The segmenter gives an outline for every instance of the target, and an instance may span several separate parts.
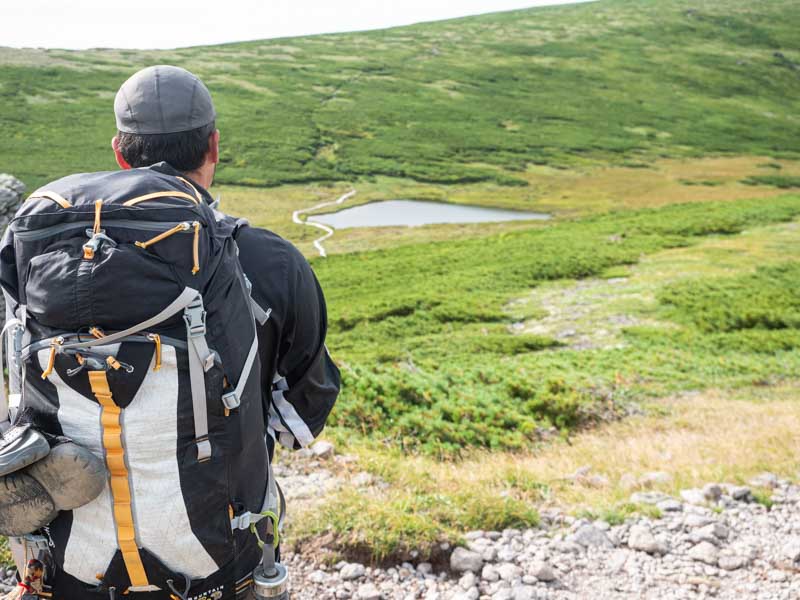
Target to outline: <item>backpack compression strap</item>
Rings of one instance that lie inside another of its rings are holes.
[[[121,410],[114,401],[105,371],[88,371],[91,388],[101,407],[102,439],[106,462],[110,476],[110,487],[112,492],[114,521],[116,525],[117,540],[132,587],[149,586],[148,579],[136,541],[129,476],[125,458],[125,450],[122,444]]]
[[[184,318],[186,325],[187,335],[190,383],[193,403],[193,411],[198,458],[198,462],[205,462],[211,458],[211,446],[208,437],[208,423],[205,386],[205,373],[214,366],[216,353],[209,349],[205,338],[206,328],[206,316],[201,295],[197,294],[190,304],[184,310]]]

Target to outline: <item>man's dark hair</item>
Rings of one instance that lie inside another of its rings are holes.
[[[209,147],[209,137],[215,130],[215,121],[196,129],[183,132],[164,134],[141,134],[118,132],[117,136],[119,150],[127,163],[135,168],[148,166],[158,162],[165,161],[178,171],[187,172],[195,170],[203,164],[203,158]]]

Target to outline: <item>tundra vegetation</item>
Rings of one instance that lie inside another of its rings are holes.
[[[385,486],[337,491],[319,508],[295,516],[289,533],[296,543],[323,538],[329,549],[374,559],[435,554],[440,541],[456,542],[464,530],[533,525],[540,507],[555,504],[615,521],[644,507],[631,505],[619,480],[658,469],[674,476],[663,491],[713,480],[743,481],[764,468],[791,477],[797,471],[800,363],[800,37],[800,3],[789,1],[602,0],[591,4],[524,10],[385,30],[160,51],[0,49],[0,169],[21,177],[31,189],[66,173],[114,168],[108,141],[113,134],[112,93],[135,68],[156,63],[175,63],[199,73],[215,94],[224,149],[215,188],[226,210],[282,233],[306,251],[329,299],[329,348],[343,371],[344,389],[325,434],[356,461],[338,465],[342,476],[366,470]],[[291,223],[291,211],[335,198],[353,187],[358,193],[349,204],[392,198],[417,198],[551,212],[553,222],[346,230],[331,238],[328,259],[314,258],[312,229]],[[583,485],[569,474],[590,465],[597,485]]]

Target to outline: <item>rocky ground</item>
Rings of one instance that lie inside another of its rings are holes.
[[[678,499],[653,491],[633,493],[632,502],[658,506],[661,518],[634,518],[614,526],[602,521],[579,520],[554,510],[543,514],[542,525],[537,529],[468,532],[466,547],[453,550],[448,568],[436,569],[429,563],[406,563],[389,568],[373,568],[358,563],[318,564],[309,556],[287,555],[292,578],[293,597],[303,599],[379,600],[423,598],[427,600],[637,599],[661,600],[695,598],[786,600],[800,598],[800,487],[767,473],[751,483],[751,487],[711,483],[702,489],[684,490]],[[335,487],[336,478],[325,474],[316,487]],[[769,490],[757,502],[752,490]],[[293,477],[315,477],[309,474]]]
[[[664,600],[696,598],[786,600],[800,598],[800,487],[766,472],[747,486],[710,484],[701,489],[683,490],[678,498],[652,491],[633,492],[631,502],[656,506],[661,518],[634,517],[619,525],[574,518],[557,510],[543,511],[541,527],[523,530],[475,531],[465,534],[466,546],[453,549],[449,565],[437,568],[425,562],[380,568],[349,562],[327,565],[310,556],[287,553],[284,560],[290,570],[293,598],[300,600],[401,600],[422,599],[429,600],[640,599]],[[323,501],[326,494],[342,486],[381,486],[381,482],[354,469],[353,457],[335,456],[332,445],[320,442],[316,448],[284,457],[276,471],[291,504]],[[11,585],[14,573],[9,570],[3,583]]]

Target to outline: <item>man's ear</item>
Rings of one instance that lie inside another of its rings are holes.
[[[132,168],[130,164],[126,161],[121,152],[119,148],[119,141],[117,136],[113,136],[111,144],[113,150],[115,154],[116,161],[120,168],[124,170],[128,170]]]
[[[219,163],[219,147],[220,133],[218,129],[215,129],[209,137],[209,142],[207,154],[207,160],[215,165]]]

